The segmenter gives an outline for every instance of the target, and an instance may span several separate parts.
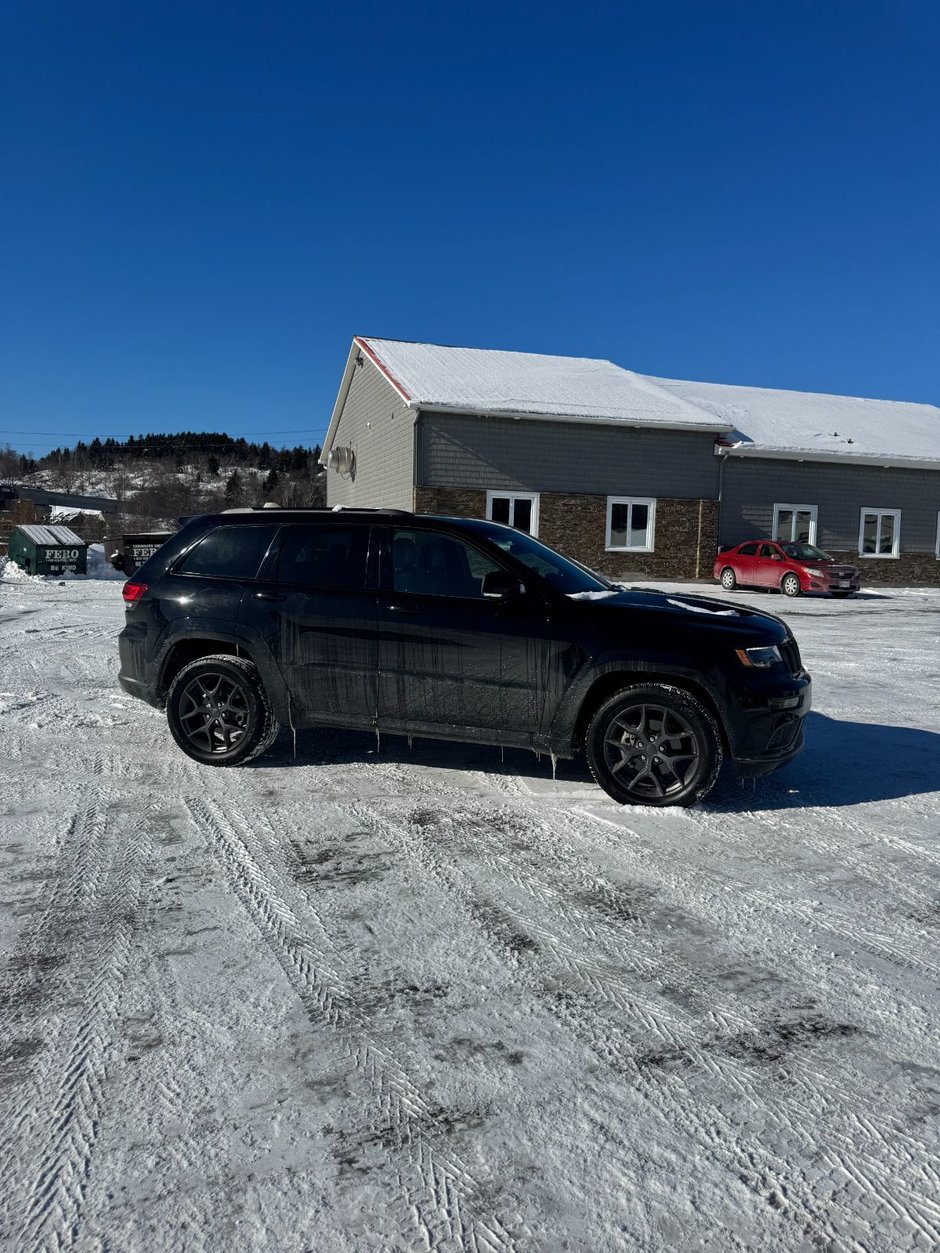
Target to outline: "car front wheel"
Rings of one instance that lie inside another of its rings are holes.
[[[784,594],[789,597],[794,597],[799,596],[801,589],[800,581],[797,575],[793,573],[789,573],[781,580],[781,589]]]
[[[586,755],[591,772],[599,785],[619,803],[655,806],[688,805],[705,795],[714,784],[722,762],[722,741],[716,721],[704,705],[686,691],[664,684],[650,684],[622,689],[600,706],[590,721],[585,738]]]
[[[215,655],[197,659],[183,667],[175,677],[169,689],[166,710],[170,731],[182,751],[195,760],[209,765],[226,766],[244,763],[263,752],[272,742],[279,729],[256,667],[247,659],[229,655]]]
[[[737,580],[736,575],[733,569],[729,567],[724,567],[721,572],[720,577],[720,582],[723,588],[728,591],[734,591],[737,585]]]

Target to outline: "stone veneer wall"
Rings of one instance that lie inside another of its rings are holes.
[[[450,488],[414,487],[414,512],[428,514],[441,514],[484,519],[486,515],[486,492],[477,490]]]
[[[940,586],[940,562],[933,553],[901,553],[898,558],[870,558],[860,557],[857,551],[826,549],[838,561],[857,567],[860,572],[862,591],[866,586],[893,586],[898,587],[920,585]]]
[[[676,579],[711,578],[718,533],[718,504],[717,500],[670,499],[658,498],[656,508],[655,553],[605,552],[607,497],[600,495],[569,495],[542,491],[539,498],[539,538],[553,548],[614,579],[655,577]],[[448,514],[471,517],[485,517],[486,492],[460,489],[420,487],[414,490],[415,512]]]

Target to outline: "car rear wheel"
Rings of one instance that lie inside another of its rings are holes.
[[[801,589],[800,581],[797,575],[793,573],[788,573],[783,578],[781,582],[781,589],[784,594],[789,597],[794,597],[799,596]]]
[[[600,706],[590,721],[585,738],[586,755],[591,772],[599,785],[619,803],[655,806],[689,805],[709,792],[719,772],[723,756],[720,732],[712,714],[687,691],[664,684],[650,684],[622,689]]]
[[[720,576],[720,582],[723,588],[728,591],[734,591],[737,585],[737,579],[734,570],[730,567],[725,566],[722,570]]]
[[[195,760],[209,765],[226,766],[244,763],[266,750],[276,737],[278,726],[256,667],[248,659],[227,655],[213,655],[190,662],[179,671],[169,689],[166,710],[170,731],[182,751]]]

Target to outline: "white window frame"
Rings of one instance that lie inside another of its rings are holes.
[[[809,543],[815,546],[817,537],[818,505],[802,504],[775,503],[773,509],[772,537],[774,543],[789,543],[796,542],[792,532],[793,528],[791,525],[791,536],[789,540],[778,539],[777,534],[779,513],[783,511],[792,511],[794,524],[797,512],[807,512],[811,514]]]
[[[531,507],[530,519],[531,523],[531,529],[528,533],[537,538],[539,522],[539,494],[509,491],[494,490],[487,491],[486,504],[486,518],[493,521],[492,512],[493,501],[498,498],[510,500],[510,520],[515,516],[515,501],[520,500],[530,501]],[[511,520],[510,525],[514,525]]]
[[[649,498],[614,496],[607,496],[605,550],[613,552],[655,552],[655,532],[656,498]],[[612,513],[614,505],[627,505],[629,509],[626,529],[629,536],[632,527],[632,510],[634,505],[645,505],[648,511],[647,543],[641,546],[633,545],[612,545]]]
[[[876,507],[861,507],[860,514],[858,549],[859,557],[863,559],[897,559],[899,555],[901,515],[901,510]],[[880,531],[880,519],[885,516],[890,516],[894,517],[893,540],[893,547],[891,553],[863,553],[865,519],[867,515],[874,515],[879,519],[877,527]]]

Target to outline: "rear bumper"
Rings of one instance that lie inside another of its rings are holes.
[[[142,682],[123,673],[119,673],[118,680],[120,687],[128,694],[142,700],[156,708],[163,708],[163,702],[156,697],[151,688]]]

